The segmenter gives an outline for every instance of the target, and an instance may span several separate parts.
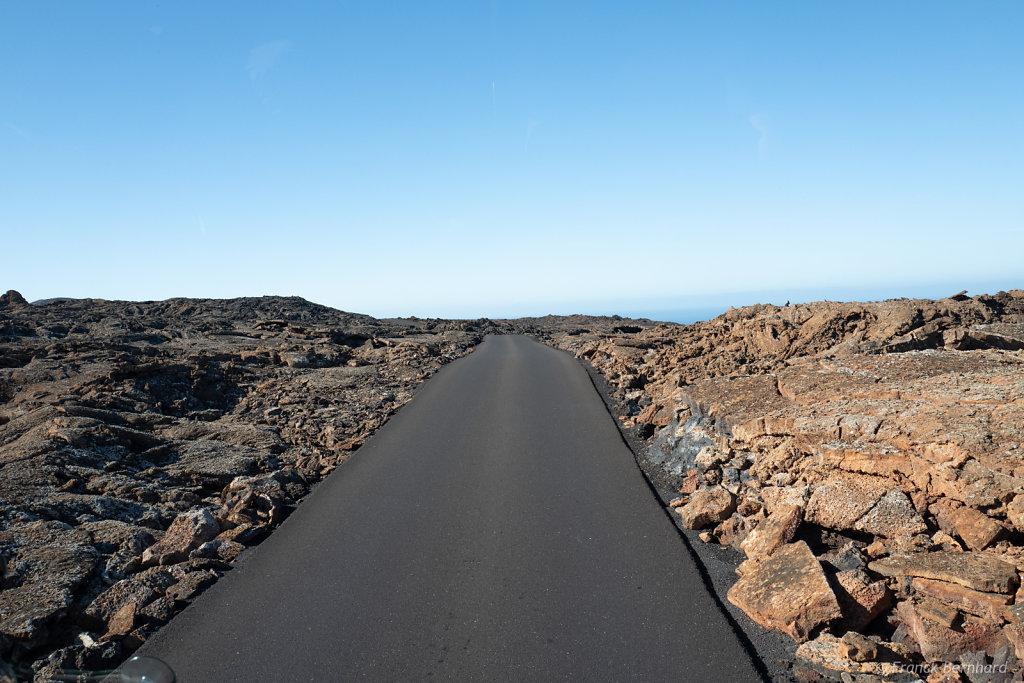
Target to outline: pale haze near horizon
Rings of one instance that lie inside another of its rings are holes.
[[[4,253],[0,289],[16,288],[31,300],[61,296],[124,299],[297,295],[339,308],[381,316],[500,317],[574,312],[637,315],[790,300],[932,297],[1024,287],[1024,87],[1024,5],[1012,2],[796,3],[494,3],[328,3],[269,9],[242,3],[4,3],[0,12],[0,232]]]

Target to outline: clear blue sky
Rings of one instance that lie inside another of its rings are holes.
[[[460,316],[652,311],[765,300],[923,296],[1024,287],[1024,2],[322,2],[8,2],[0,5],[0,289],[17,288],[30,299],[69,295],[128,299],[287,294],[366,313]]]

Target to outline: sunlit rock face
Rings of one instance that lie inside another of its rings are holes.
[[[824,636],[802,650],[815,668],[839,652],[862,652],[835,637],[858,631],[871,635],[883,651],[908,663],[982,657],[988,663],[1024,658],[1024,596],[1020,587],[1024,550],[1024,290],[988,296],[858,303],[823,302],[783,307],[761,305],[730,311],[715,319],[689,326],[662,326],[630,334],[551,336],[550,342],[586,360],[606,378],[623,427],[648,443],[638,457],[650,476],[683,495],[671,502],[686,526],[688,508],[707,508],[707,491],[725,491],[736,497],[735,511],[723,519],[701,515],[702,537],[746,551],[749,558],[731,598],[758,622],[802,640]],[[809,581],[806,596],[773,576],[773,559],[786,552],[777,563],[792,575],[816,575],[819,563],[827,582]],[[836,598],[839,616],[820,610],[802,614],[786,611],[796,601],[827,605],[826,586]],[[848,658],[832,665],[832,673],[868,670]],[[814,561],[792,547],[805,542]]]

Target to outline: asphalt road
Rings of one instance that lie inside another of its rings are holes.
[[[706,588],[680,536],[647,485],[584,369],[572,357],[522,337],[491,337],[471,355],[443,369],[365,445],[315,489],[276,532],[148,642],[139,654],[155,655],[169,663],[182,683],[222,681],[559,681],[752,681],[761,679],[736,633]]]

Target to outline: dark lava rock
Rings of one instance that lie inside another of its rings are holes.
[[[379,320],[288,297],[133,302],[58,298],[29,304],[14,290],[0,297],[0,556],[8,567],[0,582],[0,657],[11,657],[16,669],[45,671],[111,662],[128,653],[229,566],[245,547],[262,541],[312,487],[371,436],[439,367],[468,353],[490,333],[609,335],[615,327],[647,329],[652,322],[578,316],[510,320]],[[102,647],[68,646],[82,631],[97,644],[116,613],[131,603],[144,627]],[[188,525],[189,514],[203,516],[202,524]]]

